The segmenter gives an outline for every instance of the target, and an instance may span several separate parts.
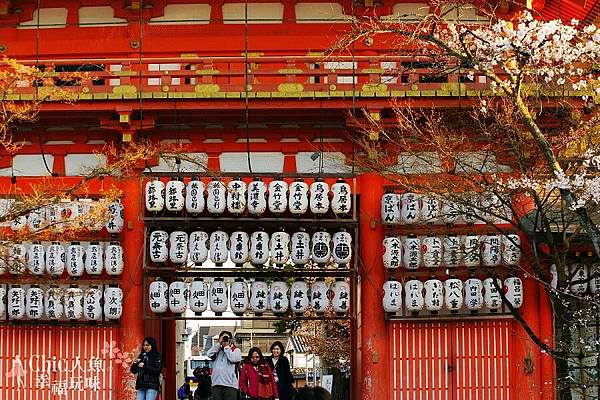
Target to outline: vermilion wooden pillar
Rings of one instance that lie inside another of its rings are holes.
[[[539,300],[540,330],[540,337],[548,346],[553,346],[553,310],[548,295],[542,286],[538,284]],[[555,397],[555,366],[552,357],[546,353],[542,353],[540,362],[541,374],[541,398],[544,400],[553,400]]]
[[[124,296],[120,333],[120,348],[125,351],[132,352],[137,355],[141,348],[141,341],[144,336],[143,303],[143,271],[144,227],[142,218],[141,201],[142,192],[138,174],[133,174],[133,176],[124,180],[122,184],[122,189],[124,196],[122,200],[124,206],[125,228],[122,237],[122,242],[124,250],[124,269],[121,278],[121,286]],[[128,399],[124,395],[121,399]]]
[[[384,236],[384,230],[380,220],[380,201],[384,192],[383,187],[384,181],[382,177],[376,174],[369,173],[359,176],[358,181],[360,197],[360,254],[361,300],[360,332],[361,338],[360,355],[360,375],[356,377],[361,380],[359,384],[361,391],[357,398],[368,400],[381,400],[388,399],[388,381],[389,377],[388,358],[388,342],[387,327],[382,302],[382,288],[386,278],[385,270],[383,266],[381,250]]]

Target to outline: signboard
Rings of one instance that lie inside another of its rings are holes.
[[[330,393],[332,393],[333,379],[333,375],[323,375],[321,378],[321,386],[325,389]]]

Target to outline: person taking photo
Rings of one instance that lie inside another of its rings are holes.
[[[233,338],[231,332],[227,331],[222,331],[219,335],[218,342],[211,348],[207,352],[207,356],[213,360],[213,368],[211,377],[212,381],[212,392],[213,400],[237,400],[237,396],[239,385],[238,374],[239,376],[238,366],[242,359],[240,350],[233,343]]]

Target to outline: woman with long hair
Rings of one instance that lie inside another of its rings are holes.
[[[137,374],[136,381],[136,400],[155,400],[158,394],[160,383],[159,379],[162,368],[162,359],[157,347],[156,340],[152,337],[146,337],[142,342],[142,348],[139,355],[132,363],[130,370],[132,374]]]
[[[261,351],[258,347],[254,347],[249,350],[248,356],[241,370],[239,383],[240,391],[246,398],[259,400],[268,399],[279,399],[278,389],[275,380],[273,371]]]
[[[291,370],[289,361],[284,354],[284,347],[281,341],[274,341],[270,348],[271,356],[267,357],[267,361],[275,373],[275,377],[277,384],[279,396],[280,400],[291,400],[296,389],[293,387],[294,379]]]

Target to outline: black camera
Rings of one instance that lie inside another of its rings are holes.
[[[224,343],[228,343],[229,341],[229,336],[223,336],[222,339]]]

